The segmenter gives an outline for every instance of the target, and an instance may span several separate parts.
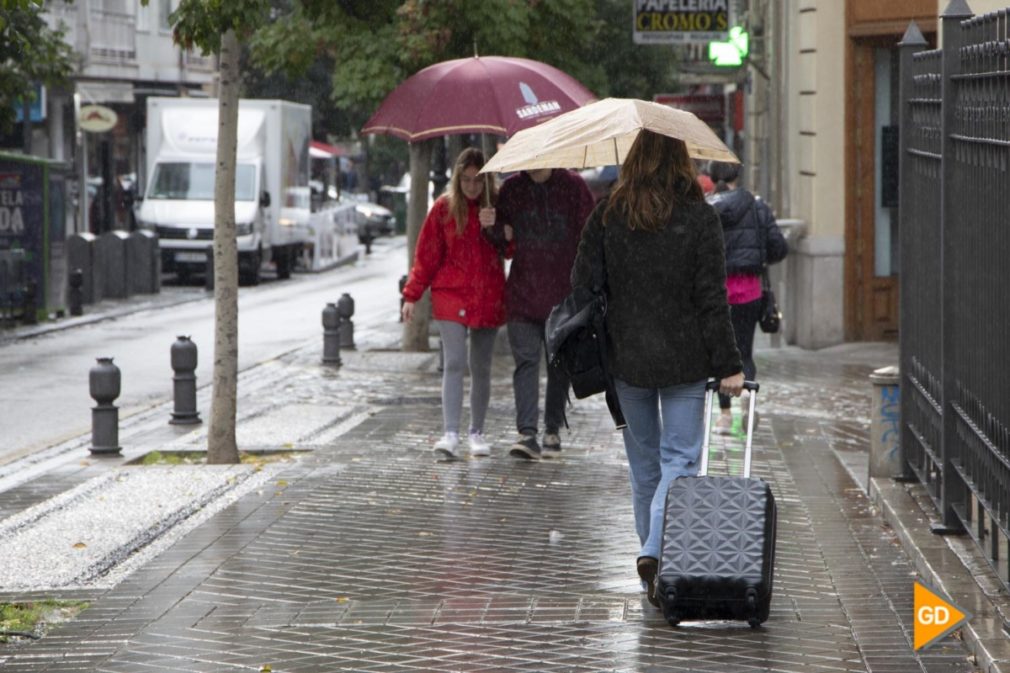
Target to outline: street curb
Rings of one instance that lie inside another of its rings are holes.
[[[13,342],[74,328],[131,315],[142,311],[169,308],[183,304],[205,300],[213,295],[204,294],[181,297],[163,302],[153,301],[141,303],[130,303],[126,299],[124,305],[116,306],[106,311],[93,313],[78,317],[59,319],[59,322],[52,322],[30,327],[16,328],[9,334],[0,333],[0,345],[6,342]],[[159,295],[147,295],[154,297]]]
[[[930,521],[936,519],[936,513],[924,511],[911,491],[924,488],[918,484],[901,484],[885,478],[871,478],[870,491],[873,503],[879,508],[884,519],[896,533],[903,548],[913,562],[920,577],[974,616],[961,629],[964,642],[973,655],[978,669],[987,673],[1010,673],[1010,637],[1004,629],[1006,622],[997,601],[1003,602],[1005,608],[1010,607],[1006,597],[996,597],[988,595],[979,581],[985,581],[992,586],[999,586],[999,582],[985,560],[977,550],[965,548],[962,553],[973,554],[972,565],[980,570],[973,573],[965,564],[964,558],[951,547],[951,540],[934,534],[929,529]]]

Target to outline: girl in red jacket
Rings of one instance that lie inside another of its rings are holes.
[[[489,403],[491,359],[497,330],[504,322],[504,268],[499,252],[484,233],[494,222],[494,209],[479,207],[485,188],[485,177],[478,174],[485,162],[483,152],[469,147],[460,154],[455,164],[446,194],[437,199],[422,226],[416,248],[413,267],[403,291],[403,320],[411,321],[416,303],[427,288],[431,288],[432,312],[440,333],[444,357],[442,401],[445,434],[434,446],[435,452],[449,459],[456,457],[462,408],[464,371],[467,363],[467,337],[469,333],[469,369],[471,374],[469,445],[471,456],[488,456],[491,450],[483,435],[483,427]]]

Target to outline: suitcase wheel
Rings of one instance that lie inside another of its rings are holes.
[[[663,615],[671,627],[677,627],[681,620],[681,613],[671,606],[675,605],[676,593],[673,589],[667,591],[665,596],[663,596]]]
[[[755,590],[752,588],[747,590],[746,597],[747,606],[750,616],[747,620],[749,625],[753,628],[758,628],[762,621],[758,614],[758,605],[757,594]]]

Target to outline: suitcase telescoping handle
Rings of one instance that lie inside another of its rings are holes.
[[[703,444],[701,452],[701,460],[698,476],[707,476],[711,434],[713,401],[719,388],[719,381],[711,378],[706,385],[706,393],[704,417]],[[749,409],[747,417],[747,425],[743,472],[743,478],[749,478],[751,473],[752,449],[756,395],[760,387],[758,383],[751,381],[744,381],[744,390],[750,391],[749,400]]]

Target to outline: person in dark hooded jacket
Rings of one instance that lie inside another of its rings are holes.
[[[753,344],[755,328],[762,311],[762,292],[761,277],[767,265],[779,262],[788,255],[788,245],[768,205],[749,191],[737,185],[741,165],[718,162],[710,162],[708,172],[716,184],[716,192],[706,200],[718,211],[723,230],[726,260],[726,285],[731,317],[738,349],[743,360],[744,373],[747,380],[755,380],[756,368],[753,358]],[[731,400],[728,396],[720,395],[720,415],[714,430],[720,434],[729,434],[732,426]]]

